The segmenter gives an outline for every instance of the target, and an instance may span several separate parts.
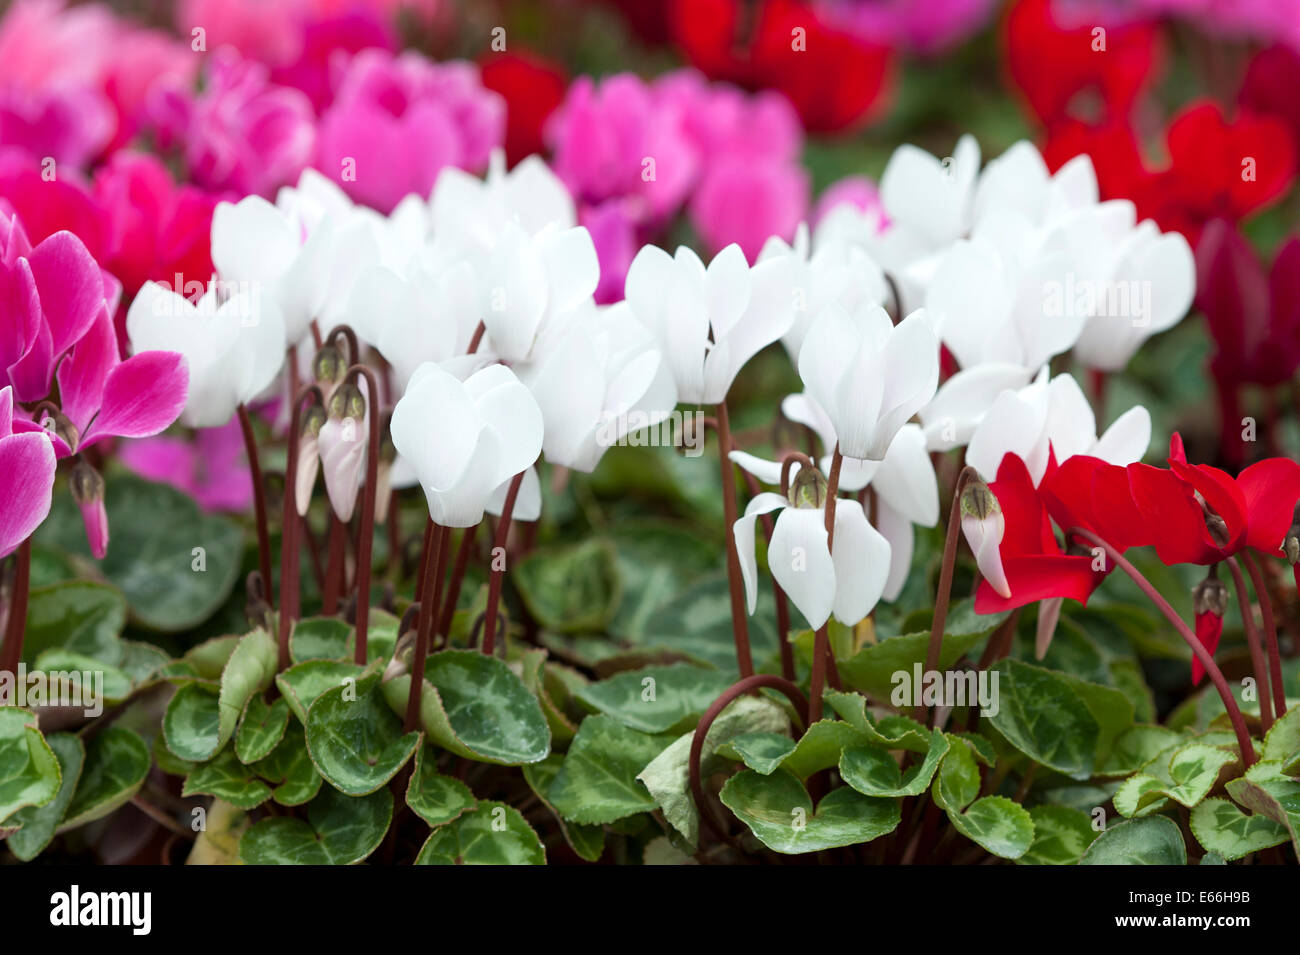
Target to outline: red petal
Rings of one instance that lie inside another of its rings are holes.
[[[1300,498],[1300,464],[1284,458],[1270,458],[1249,466],[1240,473],[1236,483],[1243,496],[1248,517],[1247,545],[1269,554],[1280,555],[1282,542],[1293,521],[1295,507]]]

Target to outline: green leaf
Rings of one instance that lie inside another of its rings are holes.
[[[246,704],[251,697],[267,689],[275,677],[278,664],[278,650],[275,639],[260,627],[241,638],[223,669],[219,695],[218,750],[231,739]]]
[[[839,662],[838,667],[842,681],[849,686],[879,700],[892,699],[899,686],[895,678],[895,674],[904,673],[911,677],[918,665],[924,668],[929,646],[930,636],[928,631],[905,634],[884,639],[878,643],[864,647],[848,660]],[[939,671],[946,670],[982,639],[987,630],[965,633],[958,633],[950,631],[943,636],[939,660]],[[911,706],[913,702],[909,698],[904,705]]]
[[[1255,813],[1265,816],[1285,827],[1292,841],[1293,848],[1300,854],[1300,782],[1283,775],[1281,761],[1258,762],[1249,769],[1244,777],[1230,781],[1226,786],[1229,795],[1241,805]]]
[[[566,820],[584,824],[604,824],[657,808],[657,801],[637,779],[638,774],[674,740],[668,736],[654,736],[633,731],[604,715],[594,715],[584,721],[548,791],[548,800]]]
[[[85,750],[79,738],[71,733],[55,733],[46,738],[46,742],[58,761],[60,777],[59,789],[54,798],[40,806],[31,805],[21,809],[6,821],[9,826],[22,826],[19,830],[8,837],[7,844],[19,860],[26,862],[40,854],[51,841],[64,814],[70,804],[80,778],[85,757]]]
[[[546,629],[562,633],[602,632],[610,622],[620,600],[621,586],[614,549],[606,540],[588,539],[580,544],[534,551],[512,570],[511,578],[531,615]]]
[[[235,751],[240,762],[247,764],[255,763],[269,755],[283,738],[290,719],[289,703],[283,696],[268,705],[261,695],[254,695],[247,701],[235,740]]]
[[[860,694],[829,690],[823,696],[836,713],[865,737],[868,742],[889,750],[900,749],[917,753],[927,753],[931,746],[930,731],[910,717],[897,714],[888,714],[876,720],[867,712],[867,699]]]
[[[992,854],[1002,858],[1018,859],[1029,850],[1034,840],[1035,828],[1029,812],[1010,799],[1000,796],[986,796],[975,801],[962,812],[948,811],[948,818],[958,831]]]
[[[769,775],[776,770],[795,748],[796,742],[788,736],[777,732],[747,732],[734,737],[717,748],[717,755],[741,761],[748,768],[765,775]]]
[[[334,687],[318,696],[307,712],[306,741],[313,762],[322,776],[336,788],[349,795],[364,796],[384,786],[414,754],[421,741],[420,731],[403,732],[402,722],[386,704],[382,693],[380,672],[376,667],[352,684]]]
[[[127,603],[120,591],[107,585],[81,580],[31,590],[25,627],[22,659],[30,665],[45,651],[56,647],[112,662],[119,652],[118,639],[126,623]]]
[[[722,751],[738,740],[777,736],[785,741],[787,756],[795,744],[789,739],[790,721],[784,708],[766,696],[743,696],[730,703],[712,723],[701,749],[701,775],[710,775],[725,765],[724,760],[732,757]],[[659,806],[667,822],[693,847],[698,843],[699,823],[698,811],[689,787],[689,756],[695,733],[693,729],[677,739],[645,765],[637,777],[645,786]],[[742,750],[748,752],[748,746],[742,743]]]
[[[648,521],[618,522],[612,530],[611,539],[616,551],[617,566],[622,586],[622,594],[615,615],[608,628],[611,634],[633,640],[643,636],[659,608],[685,591],[694,581],[714,568],[717,549],[701,538],[697,528]]]
[[[1165,766],[1153,765],[1155,772],[1138,774],[1126,780],[1116,793],[1113,800],[1116,810],[1122,815],[1129,817],[1154,811],[1164,805],[1168,797],[1189,808],[1200,802],[1212,789],[1224,767],[1237,761],[1236,754],[1203,743],[1195,742],[1177,749]]]
[[[812,799],[798,778],[783,769],[766,776],[745,769],[727,780],[721,791],[721,800],[768,849],[785,854],[803,853],[867,842],[893,831],[902,819],[899,800],[868,797],[849,787],[839,787],[826,796],[814,810]]]
[[[1122,822],[1104,831],[1089,847],[1080,860],[1079,865],[1185,865],[1187,861],[1185,845],[1178,825],[1169,818],[1157,815]]]
[[[1226,861],[1236,860],[1257,851],[1279,845],[1287,841],[1289,837],[1287,828],[1267,816],[1259,814],[1247,815],[1226,798],[1208,798],[1197,805],[1190,814],[1190,827],[1198,842],[1209,852],[1217,853]]]
[[[348,796],[326,786],[307,808],[307,820],[283,817],[266,818],[256,823],[241,837],[238,855],[245,864],[264,865],[349,865],[362,861],[382,843],[392,818],[393,802],[391,793],[383,788],[363,797]]]
[[[545,851],[539,838],[518,811],[502,803],[483,801],[476,808],[434,831],[421,849],[416,860],[416,865],[545,865]]]
[[[269,756],[256,764],[254,768],[261,777],[276,785],[271,797],[280,805],[295,806],[311,801],[317,794],[323,781],[311,760],[306,747],[304,729],[295,725],[288,728],[282,741]]]
[[[47,699],[53,702],[61,697],[74,703],[99,689],[102,703],[115,704],[127,699],[133,691],[133,681],[125,672],[98,659],[63,648],[53,648],[40,654],[31,669],[47,675]],[[91,680],[84,679],[83,674],[91,674]],[[93,684],[102,680],[98,688]]]
[[[542,761],[522,767],[523,774],[531,789],[553,814],[567,843],[580,858],[590,862],[596,862],[604,852],[605,840],[605,831],[602,826],[581,824],[567,821],[550,802],[548,796],[550,788],[563,763],[564,757],[555,752]]]
[[[1272,725],[1265,737],[1260,760],[1276,760],[1284,762],[1289,775],[1297,775],[1291,768],[1300,754],[1300,708],[1294,706]]]
[[[568,679],[577,689],[586,684],[586,678],[576,672],[548,663],[546,650],[536,649],[524,652],[521,658],[521,678],[528,689],[536,696],[548,723],[554,745],[561,746],[572,740],[577,731],[577,724],[566,711],[564,701],[572,699]]]
[[[821,720],[812,724],[798,741],[793,751],[781,762],[781,768],[803,780],[814,773],[837,765],[844,747],[863,743],[866,739],[863,735],[847,723],[839,720]]]
[[[138,734],[121,726],[110,725],[94,735],[86,745],[86,755],[80,779],[58,831],[63,832],[106,816],[130,800],[143,784],[151,766],[148,746]]]
[[[314,660],[295,665],[275,675],[276,684],[300,723],[306,725],[308,709],[323,692],[356,680],[365,668],[351,662]]]
[[[1099,833],[1093,828],[1090,816],[1081,810],[1064,806],[1044,804],[1029,809],[1034,831],[1034,839],[1028,851],[1017,860],[1020,864],[1035,865],[1076,865]]]
[[[95,563],[99,572],[126,595],[133,618],[146,628],[166,632],[177,632],[198,626],[215,612],[231,593],[240,572],[244,531],[228,518],[203,512],[188,496],[167,485],[150,483],[126,473],[114,475],[105,503],[113,537],[105,559]],[[81,517],[68,495],[56,495],[51,514],[36,535],[40,542],[91,560]]]
[[[898,761],[889,751],[874,745],[852,745],[844,749],[839,760],[839,772],[844,782],[865,795],[884,797],[897,797],[918,795],[926,790],[949,747],[949,742],[942,732],[936,730],[931,733],[929,750],[922,761],[902,772]]]
[[[428,656],[425,669],[426,684],[421,696],[421,720],[430,741],[469,759],[506,765],[518,765],[540,761],[550,753],[550,730],[537,699],[505,662],[474,650],[446,650]],[[383,695],[394,712],[405,714],[411,675],[403,674],[383,682]]]
[[[646,649],[658,649],[685,654],[692,659],[717,667],[721,671],[734,674],[736,670],[729,587],[725,572],[704,578],[660,607],[645,624],[639,646]],[[774,655],[778,649],[775,621],[774,603],[770,588],[759,588],[757,612],[749,617],[750,639],[755,661],[761,661],[765,654]]]
[[[670,666],[655,666],[620,673],[608,679],[588,685],[577,692],[576,697],[593,710],[607,715],[633,729],[646,733],[683,732],[695,724],[704,712],[733,682],[730,676],[724,673],[683,663]]]
[[[932,796],[938,805],[951,813],[960,812],[978,796],[981,780],[973,749],[963,743],[963,745],[951,745],[944,757],[938,773],[932,784]]]
[[[353,629],[346,622],[335,617],[315,617],[301,619],[295,622],[290,637],[290,657],[294,664],[315,659],[340,660],[349,657],[349,639]]]
[[[168,749],[178,758],[191,762],[203,762],[213,757],[221,747],[220,728],[220,707],[218,690],[210,685],[195,682],[181,684],[169,702],[162,723],[163,736]]]
[[[1136,725],[1121,734],[1116,740],[1104,763],[1097,769],[1096,774],[1102,776],[1128,776],[1140,770],[1160,754],[1174,746],[1183,738],[1180,733],[1161,726],[1149,725]]]
[[[465,812],[475,808],[476,801],[470,789],[460,780],[438,773],[433,753],[426,747],[422,747],[417,751],[415,769],[408,783],[405,799],[408,806],[431,827],[436,827],[452,821]]]
[[[1076,688],[1076,683],[1054,672],[1010,659],[995,664],[990,671],[999,673],[999,706],[997,712],[986,719],[1015,748],[1037,762],[1075,779],[1084,780],[1091,776],[1101,732],[1100,726]]]
[[[201,794],[214,796],[242,810],[251,810],[271,797],[271,787],[256,777],[252,769],[242,764],[230,748],[226,748],[214,759],[197,767],[187,778],[182,793],[183,798]]]
[[[243,636],[234,634],[227,634],[206,640],[187,651],[182,659],[193,667],[196,676],[204,681],[219,682],[226,665]]]

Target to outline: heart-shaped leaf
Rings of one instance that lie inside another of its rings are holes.
[[[167,706],[162,723],[163,736],[168,749],[178,758],[194,763],[206,761],[214,756],[221,747],[219,691],[211,685],[197,682],[187,682],[179,687]]]
[[[512,569],[511,577],[531,615],[546,629],[557,632],[602,632],[611,619],[620,600],[621,586],[614,550],[607,541],[592,538],[577,545],[534,551]]]
[[[54,799],[60,788],[59,761],[38,729],[36,717],[28,710],[7,706],[0,708],[0,822],[4,822],[18,810],[31,806],[42,806]],[[6,694],[13,690],[11,686],[6,688]],[[12,676],[5,673],[0,679]]]
[[[1034,840],[1028,851],[1017,859],[1020,864],[1035,865],[1072,865],[1077,863],[1099,833],[1093,828],[1090,816],[1081,810],[1075,808],[1044,803],[1029,810],[1034,830]]]
[[[1209,852],[1216,852],[1226,861],[1236,860],[1257,851],[1279,845],[1287,841],[1290,834],[1285,826],[1262,814],[1247,815],[1229,800],[1211,797],[1199,803],[1190,813],[1190,827],[1197,840]]]
[[[228,747],[212,760],[199,766],[187,777],[182,793],[184,797],[196,795],[212,795],[242,810],[251,810],[271,797],[271,787],[257,777],[252,769],[240,762],[233,751]]]
[[[85,756],[85,750],[79,738],[71,733],[55,733],[46,738],[46,742],[58,761],[60,776],[59,789],[54,798],[40,806],[29,806],[18,811],[6,821],[6,826],[22,826],[18,831],[9,836],[7,844],[17,858],[25,862],[38,856],[51,841],[61,820],[72,799],[80,777]]]
[[[958,831],[994,855],[1009,859],[1018,859],[1026,853],[1033,843],[1035,831],[1031,816],[1024,808],[1010,799],[999,796],[988,796],[976,800],[962,812],[948,811],[948,818]]]
[[[407,805],[431,827],[436,827],[450,822],[475,807],[476,801],[470,789],[460,780],[438,773],[432,752],[426,747],[421,747],[416,754],[416,766],[407,787],[406,796]]]
[[[100,703],[115,704],[129,698],[133,689],[133,680],[125,672],[98,659],[62,648],[54,648],[40,654],[31,669],[44,674],[49,701],[74,705],[90,702],[88,696],[97,695]],[[122,654],[119,646],[117,655]]]
[[[1177,824],[1167,817],[1157,815],[1126,821],[1109,828],[1094,841],[1080,860],[1079,865],[1186,865],[1186,850],[1182,835]]]
[[[721,792],[721,800],[767,848],[783,854],[803,853],[867,842],[893,831],[902,819],[899,800],[867,797],[849,787],[839,787],[826,796],[814,810],[812,800],[800,780],[785,770],[779,770],[768,777],[745,769],[727,780]]]
[[[482,801],[472,810],[434,831],[421,849],[416,860],[417,865],[542,865],[546,863],[544,847],[536,833],[517,810],[500,802]]]
[[[683,664],[656,666],[620,673],[613,677],[584,687],[575,696],[594,711],[606,714],[632,729],[647,733],[683,732],[695,723],[704,712],[733,682],[730,676],[719,671]]]
[[[1269,818],[1285,827],[1289,834],[1294,848],[1300,854],[1300,782],[1283,774],[1281,761],[1270,760],[1257,763],[1248,770],[1244,777],[1230,781],[1226,787],[1230,796],[1245,808]]]
[[[1196,741],[1176,750],[1166,764],[1157,759],[1149,767],[1153,772],[1138,774],[1126,780],[1114,796],[1114,806],[1119,813],[1127,817],[1153,812],[1165,805],[1167,799],[1172,799],[1189,808],[1194,806],[1210,792],[1224,767],[1237,761],[1237,754]]]
[[[411,758],[420,744],[421,734],[417,731],[403,733],[401,721],[384,701],[379,670],[375,667],[352,684],[335,687],[319,695],[308,710],[306,726],[307,746],[313,762],[323,777],[340,791],[353,796],[363,796],[385,785]]]
[[[321,776],[312,762],[306,746],[304,731],[300,726],[292,725],[286,729],[285,736],[273,752],[254,767],[258,775],[276,785],[272,792],[272,798],[281,805],[294,806],[310,802],[317,794],[323,781]]]
[[[268,705],[261,695],[254,695],[248,700],[241,718],[235,741],[235,751],[239,761],[245,764],[255,763],[269,755],[283,738],[290,719],[289,702],[282,696]]]
[[[329,690],[356,681],[364,668],[352,662],[314,660],[295,665],[276,675],[276,683],[291,709],[301,724],[306,725],[308,709],[321,694]]]
[[[594,715],[583,721],[579,731],[549,789],[548,800],[565,819],[583,824],[606,824],[640,812],[652,811],[657,805],[655,799],[637,778],[638,774],[674,740],[671,736],[653,736],[632,730],[604,715]]]
[[[902,771],[897,759],[887,750],[875,745],[852,745],[844,748],[839,761],[839,773],[846,783],[865,795],[881,797],[897,797],[918,795],[926,790],[950,745],[943,733],[936,730],[931,733],[929,749],[921,762]]]
[[[988,717],[988,722],[1014,747],[1035,761],[1072,778],[1083,780],[1092,774],[1101,728],[1073,682],[1060,674],[1014,660],[1003,660],[989,669],[999,674],[999,706],[997,712]]]
[[[256,629],[240,639],[222,672],[219,696],[218,750],[232,738],[245,705],[251,697],[267,689],[275,677],[278,664],[278,650],[275,639],[263,629]]]
[[[349,796],[326,786],[307,808],[307,820],[283,817],[267,818],[256,823],[240,838],[239,857],[245,864],[264,865],[349,865],[362,861],[382,843],[392,818],[393,802],[391,793],[385,787],[361,798]]]
[[[553,752],[546,760],[522,767],[523,774],[534,794],[550,809],[558,824],[567,843],[581,859],[591,862],[597,861],[603,853],[605,844],[605,831],[602,826],[581,824],[568,821],[551,804],[548,797],[550,787],[562,764],[564,756]]]
[[[30,665],[43,653],[55,647],[111,662],[120,651],[118,639],[126,623],[127,602],[120,591],[108,585],[82,580],[76,580],[31,590],[25,627],[22,660]]]
[[[425,670],[426,683],[421,696],[421,722],[431,741],[468,759],[505,765],[519,765],[543,760],[550,752],[550,730],[537,699],[505,662],[473,650],[448,650],[429,655]],[[404,715],[410,686],[410,674],[403,674],[383,682],[383,695],[394,712]]]
[[[718,747],[717,752],[719,756],[743,762],[746,767],[767,776],[776,771],[795,748],[797,742],[786,735],[775,732],[746,732],[732,738]]]
[[[86,744],[86,755],[80,779],[58,831],[63,832],[106,816],[130,800],[143,784],[151,766],[148,746],[138,734],[124,727],[111,725],[96,733]]]
[[[300,663],[312,659],[341,660],[349,657],[349,640],[353,629],[344,621],[335,617],[311,617],[295,621],[290,637],[290,656],[293,663]]]
[[[935,802],[950,813],[958,813],[978,797],[981,779],[972,748],[961,741],[953,740],[943,760],[932,786],[932,794]]]

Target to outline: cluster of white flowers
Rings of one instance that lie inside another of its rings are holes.
[[[600,307],[592,299],[600,277],[596,251],[565,188],[536,156],[507,172],[499,155],[484,179],[447,169],[427,201],[408,196],[388,217],[355,205],[331,182],[311,170],[272,203],[255,197],[219,206],[213,224],[213,258],[220,280],[196,307],[158,286],[147,286],[130,309],[127,328],[136,348],[174,348],[189,357],[193,392],[184,419],[192,425],[216,425],[271,386],[287,349],[296,345],[305,379],[318,335],[342,323],[385,361],[381,406],[392,406],[393,483],[420,483],[436,523],[465,528],[500,507],[510,480],[523,473],[516,516],[535,520],[541,507],[535,460],[590,472],[621,433],[609,421],[656,425],[679,404],[721,405],[744,363],[778,339],[799,371],[804,390],[783,400],[782,413],[819,440],[823,473],[838,457],[840,490],[873,489],[872,508],[841,500],[829,535],[822,503],[758,494],[734,527],[752,610],[755,597],[754,524],[759,515],[780,508],[767,559],[790,598],[814,627],[833,615],[850,625],[899,592],[910,568],[914,526],[938,522],[938,487],[929,452],[967,446],[967,461],[991,480],[1004,454],[1014,450],[1040,480],[1049,459],[1089,452],[1121,465],[1140,458],[1150,441],[1150,416],[1135,407],[1098,439],[1094,415],[1073,377],[1048,377],[1048,360],[1069,350],[1090,369],[1121,369],[1145,338],[1178,322],[1191,304],[1195,269],[1185,240],[1136,221],[1132,202],[1100,201],[1091,162],[1082,156],[1051,175],[1035,147],[1021,142],[982,169],[975,140],[964,136],[948,160],[907,145],[895,152],[881,180],[882,215],[842,205],[789,244],[773,237],[752,267],[734,245],[706,264],[690,249],[642,248],[629,269],[624,302]],[[735,450],[731,458],[765,484],[781,485],[782,464]],[[326,454],[323,430],[321,460],[344,462],[354,479],[325,481],[355,494],[364,454]],[[940,386],[943,348],[959,368]]]

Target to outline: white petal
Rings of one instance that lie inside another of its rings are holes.
[[[832,555],[835,581],[834,614],[842,623],[852,626],[868,615],[881,597],[890,572],[891,560],[890,544],[869,522],[861,506],[854,500],[842,500],[836,503],[835,532]]]
[[[882,499],[911,522],[932,528],[938,521],[939,505],[937,481],[932,462],[926,447],[925,435],[917,425],[908,424],[899,431],[872,480],[871,486]]]
[[[827,620],[834,604],[836,589],[836,575],[828,548],[823,509],[786,507],[777,518],[768,552],[768,562],[774,577],[814,630],[820,628]]]
[[[733,532],[743,579],[746,589],[748,613],[752,615],[756,611],[757,599],[757,568],[755,550],[755,523],[760,515],[785,506],[787,501],[778,494],[765,493],[756,496],[749,502],[744,513],[733,525]]]
[[[1150,444],[1152,427],[1150,413],[1142,406],[1135,406],[1124,413],[1109,427],[1088,453],[1112,464],[1123,466],[1139,461],[1145,456]]]

